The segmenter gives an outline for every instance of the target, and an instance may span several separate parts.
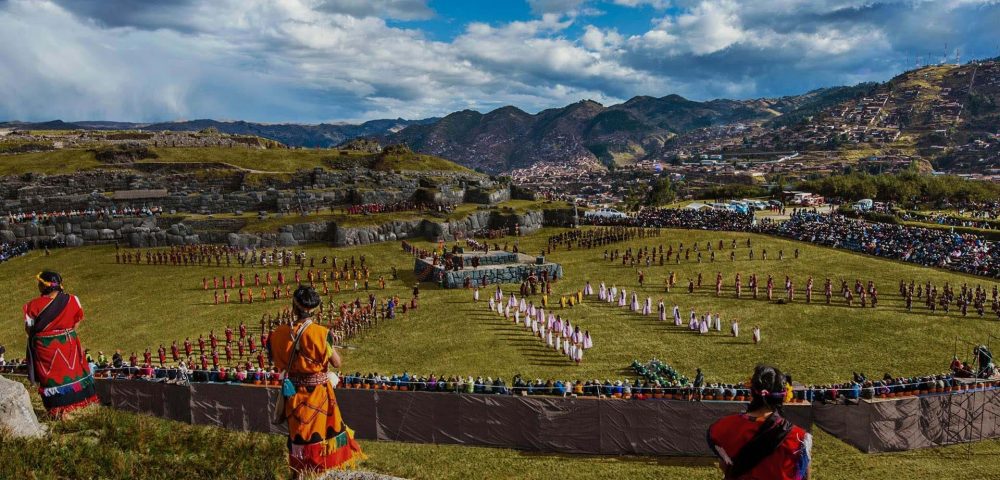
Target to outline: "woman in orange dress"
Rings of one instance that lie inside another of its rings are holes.
[[[351,430],[343,422],[328,373],[328,367],[340,368],[341,360],[335,348],[330,330],[313,322],[313,313],[322,300],[312,287],[300,286],[293,295],[293,320],[291,325],[279,325],[269,336],[268,349],[275,367],[284,373],[285,379],[282,383],[282,393],[285,397],[284,416],[288,423],[289,438],[288,442],[290,467],[296,474],[313,473],[352,465],[365,457]]]

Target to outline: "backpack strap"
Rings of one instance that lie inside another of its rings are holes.
[[[306,329],[312,324],[312,319],[307,319],[294,335],[292,339],[293,341],[293,346],[291,356],[290,354],[288,365],[285,371],[286,373],[286,377],[295,359],[296,360],[300,350],[300,341]]]

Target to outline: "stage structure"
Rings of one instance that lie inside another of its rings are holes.
[[[532,256],[521,253],[515,253],[499,250],[467,252],[458,248],[454,253],[448,252],[440,256],[416,258],[414,269],[417,279],[423,282],[436,282],[447,288],[461,288],[465,286],[480,286],[501,283],[520,283],[524,281],[549,281],[564,277],[561,265],[545,261],[544,256]]]

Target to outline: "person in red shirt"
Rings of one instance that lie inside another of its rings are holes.
[[[37,386],[43,404],[49,415],[55,418],[63,418],[72,411],[98,402],[93,379],[88,362],[84,361],[85,353],[76,331],[77,325],[83,320],[84,314],[79,298],[64,292],[63,278],[56,272],[44,271],[36,276],[39,295],[23,306],[24,326],[27,337],[28,378],[32,384]]]
[[[781,410],[785,396],[786,378],[777,368],[767,365],[757,365],[751,380],[751,400],[746,413],[726,416],[713,423],[708,430],[708,443],[710,448],[719,458],[719,464],[726,480],[755,480],[759,479],[806,480],[812,476],[810,470],[812,438],[810,434],[782,417]]]
[[[176,340],[174,340],[171,346],[171,353],[173,362],[176,363],[179,361],[179,349]]]

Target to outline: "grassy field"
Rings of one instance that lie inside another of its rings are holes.
[[[686,318],[688,310],[720,312],[724,322],[736,317],[747,334],[751,325],[761,325],[764,341],[755,347],[746,334],[737,339],[716,332],[705,337],[594,301],[556,312],[590,330],[596,344],[579,367],[571,364],[523,331],[471,302],[471,292],[421,285],[421,307],[352,341],[359,349],[344,352],[346,370],[500,376],[509,379],[515,373],[544,378],[618,378],[630,375],[626,368],[633,359],[662,358],[690,376],[700,366],[709,380],[742,381],[758,361],[775,363],[805,383],[843,381],[854,371],[903,375],[944,371],[955,349],[955,337],[984,342],[988,334],[1000,334],[1000,321],[928,314],[921,307],[907,314],[896,291],[898,279],[994,285],[983,279],[757,235],[750,236],[759,260],[760,248],[767,248],[771,261],[748,260],[745,246],[738,247],[736,263],[728,260],[730,239],[745,241],[748,235],[668,229],[660,237],[611,246],[670,245],[725,241],[726,249],[715,264],[689,262],[646,269],[647,283],[640,295],[680,306]],[[89,349],[137,351],[237,325],[240,319],[255,327],[262,313],[276,311],[278,303],[212,306],[212,294],[201,289],[203,276],[255,272],[251,269],[115,265],[113,246],[55,250],[49,258],[36,253],[0,265],[0,312],[10,323],[0,334],[11,358],[24,349],[24,336],[20,324],[20,305],[36,294],[33,277],[43,267],[62,271],[69,291],[80,296],[87,315],[79,330]],[[19,454],[40,444],[0,440],[0,478],[57,478],[62,477],[151,478],[195,472],[211,477],[221,472],[211,465],[215,457],[240,459],[223,463],[233,478],[271,478],[282,473],[284,439],[183,425],[98,408],[94,416],[57,426],[58,435],[43,444],[55,448],[37,459]],[[412,478],[551,478],[555,472],[570,478],[718,478],[718,470],[709,459],[541,455],[501,449],[366,442],[370,469]],[[960,447],[887,455],[864,455],[819,431],[816,444],[816,478],[878,478],[901,473],[938,478],[988,478],[1000,452],[1000,442],[983,442],[971,448]],[[566,269],[554,292],[574,292],[588,280],[638,288],[635,270],[602,260],[602,250],[559,250],[548,256]],[[812,274],[821,293],[823,278],[874,279],[882,295],[878,310],[803,303],[803,282]],[[373,279],[397,266],[402,277],[378,295],[397,294],[406,299],[413,284],[412,261],[395,242],[365,247],[337,249],[317,245],[305,248],[310,256],[334,255],[341,259],[364,254],[375,267]],[[793,305],[733,297],[732,276],[736,272],[772,274],[780,286],[785,274],[793,276],[800,293]],[[662,280],[673,269],[682,283],[702,271],[706,286],[690,295],[682,287],[664,295]],[[539,252],[553,228],[517,240],[523,252]],[[711,284],[717,270],[726,277],[724,296],[716,297]],[[365,294],[345,291],[333,298],[339,303]],[[786,259],[775,260],[778,249],[784,249]],[[802,251],[799,260],[791,259],[795,247]],[[959,353],[964,356],[971,347],[962,345]]]
[[[17,440],[0,435],[0,478],[59,479],[63,478],[144,479],[205,478],[249,479],[287,478],[285,437],[255,433],[233,432],[210,427],[195,426],[97,407],[68,422],[47,422],[53,434],[44,440]],[[532,453],[505,449],[364,441],[361,446],[369,458],[361,464],[362,469],[408,478],[445,480],[519,478],[531,479],[576,478],[681,478],[695,480],[719,479],[720,473],[713,459],[682,457],[583,456]],[[815,428],[814,478],[858,479],[885,478],[902,475],[906,478],[973,479],[993,478],[1000,451],[999,441],[902,453],[865,455]],[[37,393],[31,393],[37,414],[43,413]]]
[[[792,372],[802,382],[829,382],[846,380],[854,370],[873,375],[930,373],[944,371],[955,349],[956,335],[971,341],[985,341],[987,334],[1000,334],[1000,323],[991,318],[931,315],[921,307],[907,314],[895,289],[900,279],[908,280],[994,285],[987,280],[762,236],[752,236],[758,260],[748,261],[745,247],[738,248],[738,261],[729,262],[727,249],[715,264],[689,262],[646,269],[647,285],[639,290],[641,297],[663,298],[668,306],[679,305],[685,318],[690,310],[720,312],[724,324],[735,317],[747,334],[753,324],[762,327],[763,343],[754,346],[747,335],[735,339],[721,333],[704,336],[592,300],[571,309],[556,312],[591,332],[595,345],[579,367],[544,347],[524,331],[489,313],[484,304],[473,305],[470,292],[422,285],[421,307],[355,341],[362,348],[347,353],[347,369],[365,371],[510,376],[518,372],[531,377],[604,378],[623,376],[632,359],[647,360],[655,356],[690,374],[700,366],[710,380],[741,381],[757,361],[773,362]],[[55,250],[49,258],[37,253],[0,265],[0,305],[6,318],[18,319],[21,305],[36,293],[32,277],[44,267],[62,271],[69,289],[80,296],[88,314],[80,329],[85,344],[92,349],[138,351],[220,329],[244,321],[254,327],[263,313],[277,310],[274,302],[245,305],[212,305],[212,294],[201,289],[203,276],[238,274],[239,268],[217,268],[115,265],[113,246]],[[574,292],[588,280],[632,289],[638,286],[634,269],[603,261],[599,250],[560,250],[547,257],[563,265],[566,275],[555,287],[554,294]],[[401,274],[383,293],[409,298],[414,279],[411,260],[392,242],[373,246],[342,249],[314,246],[305,249],[311,257],[365,255],[374,266],[373,281],[395,266]],[[881,291],[879,309],[803,303],[805,278],[813,275],[820,293],[824,278],[873,279]],[[780,286],[786,274],[794,278],[800,292],[796,303],[789,305],[733,297],[731,280],[736,272],[772,274]],[[661,237],[634,242],[632,246],[651,245],[746,239],[746,235],[671,229]],[[705,285],[691,295],[682,287],[664,295],[662,281],[672,269],[683,284],[702,271]],[[0,342],[13,352],[22,351],[24,339],[20,327],[0,330]],[[557,230],[547,230],[519,240],[522,251],[539,252],[547,236]],[[717,270],[724,274],[726,291],[718,298],[710,286]],[[332,297],[338,303],[366,294],[346,291]],[[761,247],[769,251],[771,260],[759,261]],[[785,261],[775,260],[778,249],[785,249]],[[803,253],[798,261],[791,258],[795,247]]]
[[[184,163],[195,162],[228,164],[253,171],[284,173],[323,167],[329,169],[345,168],[364,159],[368,154],[330,149],[267,149],[204,147],[183,147],[167,148],[151,148],[159,158],[142,160],[147,163]],[[96,160],[91,150],[77,148],[43,152],[9,155],[0,155],[0,175],[15,175],[29,172],[52,174],[68,173],[100,167],[104,164]],[[417,154],[385,155],[379,163],[378,168],[390,170],[405,170],[424,171],[431,170],[454,171],[470,171],[464,167],[437,157]]]

